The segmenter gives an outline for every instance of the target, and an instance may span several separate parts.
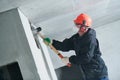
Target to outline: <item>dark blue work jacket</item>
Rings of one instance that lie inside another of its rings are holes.
[[[94,29],[89,28],[87,32],[82,36],[78,36],[80,35],[78,33],[74,35],[68,39],[63,40],[62,42],[55,40],[54,39],[52,45],[58,50],[65,51],[74,50],[76,54],[76,55],[71,56],[69,59],[69,60],[72,64],[81,65],[82,69],[83,69],[84,73],[85,74],[87,78],[93,78],[98,77],[96,78],[103,76],[107,76],[107,69],[105,64],[102,58],[101,57],[101,52],[100,52],[98,40],[96,38],[96,33]]]

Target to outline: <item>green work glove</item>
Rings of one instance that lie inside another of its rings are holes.
[[[51,38],[44,38],[43,40],[44,42],[47,46],[51,44],[53,42],[49,39]]]

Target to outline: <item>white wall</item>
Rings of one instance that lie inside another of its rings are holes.
[[[108,68],[108,69],[110,80],[119,80],[120,78],[120,62],[119,64],[120,58],[120,42],[119,44],[120,40],[120,20],[118,21],[117,21],[101,26],[97,28],[96,27],[97,34],[98,40],[99,38],[100,46],[101,50],[103,55],[102,56],[104,59]]]
[[[23,26],[21,22],[21,20],[19,16],[19,14],[17,10],[18,9],[12,9],[14,10],[5,11],[7,12],[0,13],[0,66],[5,65],[9,64],[7,63],[17,62],[18,62],[18,63],[20,67],[21,72],[24,80],[40,80],[40,78],[37,72],[37,68],[36,68],[34,60],[31,53],[30,47],[29,47],[27,39],[24,31]]]
[[[40,37],[39,35],[35,35],[33,36],[30,26],[29,22],[26,16],[24,16],[24,14],[19,10],[20,17],[23,25],[24,30],[25,30],[26,35],[30,48],[32,52],[33,58],[34,58],[37,69],[37,71],[41,79],[42,80],[57,80],[57,77],[55,73],[55,70],[54,70],[52,62],[48,52],[47,48],[43,42],[43,41]],[[38,38],[38,43],[35,42],[34,38],[36,38],[36,41]],[[39,45],[39,49],[36,45],[36,44]]]
[[[12,9],[14,10],[5,11],[7,12],[0,13],[0,46],[0,66],[7,65],[9,63],[15,62],[17,61],[20,67],[21,72],[24,80],[57,80],[57,78],[55,74],[54,67],[53,69],[52,63],[50,63],[50,59],[48,55],[48,59],[44,59],[47,57],[44,57],[43,52],[41,50],[43,49],[39,49],[36,45],[36,43],[35,41],[31,30],[30,25],[27,18],[17,9]],[[48,62],[45,61],[49,60]],[[46,55],[48,54],[47,52]],[[42,41],[41,43],[43,43]],[[44,47],[46,47],[45,45]]]
[[[32,55],[34,59],[36,67],[37,67],[37,71],[41,79],[42,80],[51,80],[50,77],[49,73],[48,75],[46,64],[44,60],[43,55],[40,49],[36,46],[36,42],[35,41],[31,30],[30,25],[28,21],[27,17],[25,17],[23,13],[19,10],[19,14],[22,22],[25,33],[29,44],[30,50],[31,48]]]

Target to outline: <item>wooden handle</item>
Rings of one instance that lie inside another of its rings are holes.
[[[48,46],[58,55],[61,59],[64,58],[62,54],[51,44]],[[44,36],[39,33],[41,32],[38,33],[41,38],[44,39],[45,37]],[[71,63],[68,63],[67,66],[70,67],[71,67]]]
[[[55,48],[51,43],[49,46],[61,59],[64,58],[62,54],[57,50]],[[68,63],[67,66],[70,67],[71,67],[71,63]]]
[[[43,40],[45,37],[43,35],[42,36],[40,32],[38,32],[38,34]]]

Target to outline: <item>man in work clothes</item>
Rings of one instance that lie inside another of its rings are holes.
[[[108,77],[107,67],[106,66],[102,58],[101,57],[101,53],[99,47],[99,43],[97,39],[96,38],[96,32],[95,30],[91,28],[92,21],[90,17],[86,14],[83,13],[78,16],[77,17],[74,21],[75,24],[78,29],[78,33],[74,34],[73,36],[68,39],[67,38],[61,42],[56,40],[51,41],[49,38],[44,38],[44,42],[49,45],[50,44],[51,44],[58,50],[65,51],[74,50],[76,54],[77,55],[74,55],[70,57],[65,57],[61,60],[66,64],[69,63],[78,65],[79,66],[80,64],[85,76],[84,80],[109,80]]]

